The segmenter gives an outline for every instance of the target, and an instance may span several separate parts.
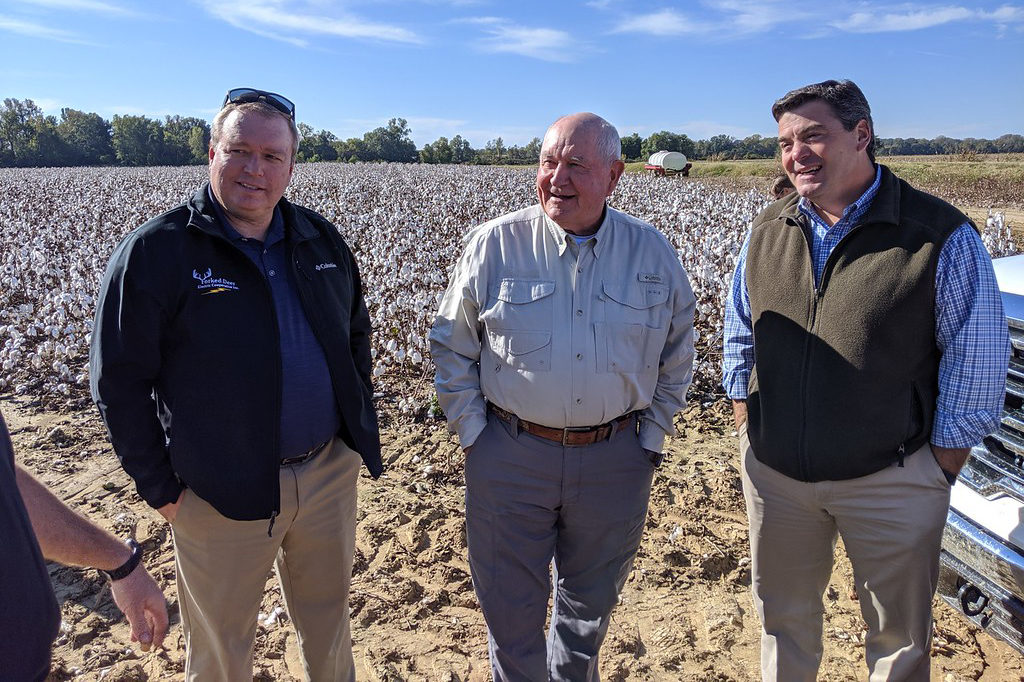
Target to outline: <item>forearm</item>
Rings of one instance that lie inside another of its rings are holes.
[[[16,470],[17,485],[26,506],[35,535],[45,558],[65,564],[108,570],[113,570],[126,562],[132,553],[129,547],[115,536],[70,509],[19,465]]]
[[[740,400],[734,399],[732,402],[732,406],[734,419],[734,423],[737,429],[747,421],[747,404],[746,400]]]

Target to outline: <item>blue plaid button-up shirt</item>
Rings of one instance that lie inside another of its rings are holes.
[[[966,222],[956,229],[942,247],[936,271],[936,343],[942,355],[939,366],[939,392],[931,441],[934,445],[950,448],[969,448],[999,427],[1009,352],[1008,330],[990,258],[977,232]],[[754,341],[745,271],[749,233],[740,251],[725,312],[723,359],[723,386],[730,399],[746,400],[749,377],[754,363]],[[830,228],[820,217],[811,203],[802,197],[798,203],[799,210],[810,220],[812,239],[811,252],[816,285],[833,249],[867,211],[878,190],[882,171],[878,166],[873,184],[852,204],[845,209],[840,220]]]

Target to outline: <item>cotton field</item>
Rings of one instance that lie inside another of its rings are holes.
[[[0,169],[0,390],[54,397],[75,394],[88,385],[87,360],[95,299],[108,257],[119,240],[132,228],[186,199],[205,178],[204,167],[173,168]],[[287,198],[317,211],[335,223],[357,255],[374,327],[374,376],[401,413],[422,413],[431,407],[431,366],[426,335],[466,231],[474,225],[535,202],[532,170],[453,166],[304,164],[297,166]],[[697,360],[693,392],[708,397],[717,390],[723,308],[736,255],[749,222],[768,201],[764,194],[753,190],[734,192],[696,181],[627,174],[610,200],[613,205],[652,223],[669,237],[690,277],[697,299]],[[983,227],[988,248],[996,256],[1016,251],[1002,214],[992,214]]]

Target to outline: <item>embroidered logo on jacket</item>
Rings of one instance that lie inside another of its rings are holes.
[[[315,266],[315,271],[320,271],[324,270],[339,267],[335,263],[331,262],[325,262]]]
[[[648,273],[642,272],[638,274],[638,279],[640,282],[651,283],[663,283],[663,279],[661,275],[656,273]]]
[[[197,290],[201,291],[202,295],[206,295],[222,293],[226,291],[238,290],[237,284],[231,280],[221,277],[214,277],[211,268],[207,268],[206,272],[201,274],[195,268],[192,273],[193,278],[198,281]]]

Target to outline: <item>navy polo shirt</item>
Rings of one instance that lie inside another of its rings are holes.
[[[243,237],[232,225],[211,191],[209,195],[225,236],[259,268],[268,284],[273,298],[279,331],[281,355],[281,377],[280,453],[282,459],[299,455],[333,437],[339,430],[340,418],[325,354],[304,312],[287,255],[284,220],[279,208],[275,208],[272,220],[264,241]]]

